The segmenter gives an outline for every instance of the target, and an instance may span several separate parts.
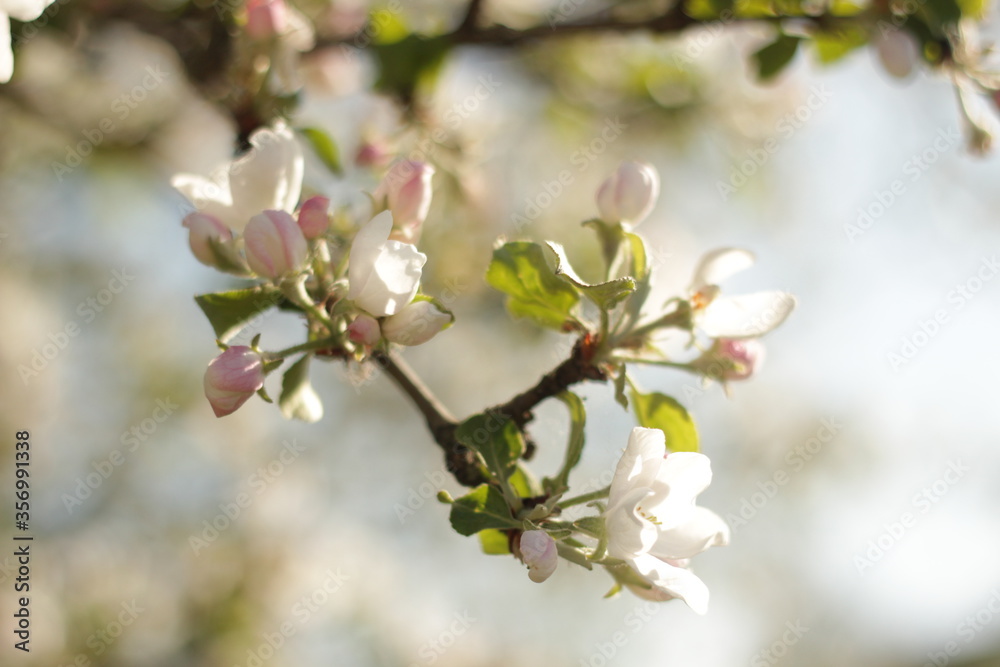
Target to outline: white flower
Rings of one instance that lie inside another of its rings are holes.
[[[10,17],[25,22],[37,19],[42,13],[55,0],[0,0],[0,83],[5,83],[9,81],[13,73],[14,62],[11,41]]]
[[[556,545],[552,537],[542,530],[529,530],[521,534],[519,542],[519,549],[522,561],[529,567],[529,577],[533,582],[540,583],[548,579],[558,566],[558,554]]]
[[[691,452],[675,452],[668,455],[662,430],[637,427],[632,432],[625,452],[620,460],[610,487],[609,504],[605,514],[609,557],[624,560],[649,586],[628,585],[633,592],[647,599],[661,601],[677,598],[684,600],[697,614],[706,613],[709,593],[704,583],[687,568],[687,559],[713,546],[725,546],[729,540],[729,529],[723,520],[711,511],[695,505],[695,499],[711,482],[710,462],[704,455]]]
[[[726,278],[753,265],[755,256],[744,249],[724,248],[708,252],[701,258],[690,287],[691,300],[695,322],[709,337],[736,339],[757,338],[779,326],[789,315],[796,305],[795,297],[789,293],[778,291],[767,291],[731,297],[721,296],[718,284]]]
[[[637,225],[645,219],[655,206],[659,193],[660,186],[659,175],[654,167],[646,163],[625,160],[602,184],[597,191],[596,199],[601,217],[605,222],[621,222],[633,225]]]
[[[381,327],[382,335],[391,342],[407,346],[420,345],[428,341],[452,323],[453,319],[452,315],[439,309],[435,304],[429,301],[418,301],[407,305],[396,314],[386,318]]]
[[[391,212],[385,210],[363,226],[354,239],[350,252],[348,273],[349,285],[348,297],[359,307],[375,317],[391,316],[399,312],[412,301],[418,290],[422,268],[428,258],[411,244],[389,240],[393,222]]]
[[[252,147],[248,153],[218,170],[211,179],[191,174],[179,174],[172,177],[171,184],[191,201],[201,212],[214,216],[236,231],[242,231],[252,217],[266,210],[282,210],[290,213],[294,210],[301,193],[304,165],[302,151],[293,134],[285,125],[274,128],[259,128],[250,135],[249,141]]]

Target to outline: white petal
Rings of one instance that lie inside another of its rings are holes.
[[[42,13],[54,0],[3,0],[0,4],[0,10],[16,19],[20,21],[31,21],[37,19]]]
[[[656,601],[664,601],[676,598],[682,599],[694,612],[703,615],[707,612],[709,597],[708,588],[696,575],[686,568],[676,567],[649,555],[644,555],[633,559],[632,564],[639,573],[649,580],[653,587],[652,589],[642,589],[638,587],[629,587],[633,592],[643,598]]]
[[[628,559],[646,551],[655,543],[658,536],[658,530],[655,524],[639,515],[636,510],[652,491],[647,487],[635,487],[623,496],[618,503],[608,508],[605,514],[605,526],[608,543],[608,555],[614,558]]]
[[[788,293],[777,291],[768,291],[733,297],[718,297],[707,306],[701,316],[698,323],[701,329],[711,338],[754,338],[759,337],[777,327],[790,315],[796,304],[795,297]]]
[[[365,224],[358,232],[353,240],[349,255],[349,266],[348,270],[349,288],[348,298],[354,300],[360,295],[374,271],[375,262],[388,239],[393,224],[390,212],[384,211]]]
[[[754,255],[750,252],[742,249],[732,248],[722,248],[707,252],[700,260],[694,274],[691,290],[696,292],[710,285],[717,285],[730,276],[751,267],[755,260]]]
[[[660,533],[656,542],[648,553],[661,559],[685,559],[702,552],[713,546],[723,546],[729,543],[729,528],[725,521],[713,512],[705,508],[695,507],[689,516],[687,521],[680,525]]]
[[[228,227],[237,226],[237,221],[233,220],[233,212],[232,201],[229,189],[228,176],[225,171],[219,169],[216,180],[208,179],[198,175],[190,174],[178,174],[172,177],[171,185],[192,202],[199,212],[216,217]],[[244,220],[238,223],[238,228],[242,229],[249,220]]]
[[[618,505],[631,490],[638,487],[652,487],[666,453],[665,436],[660,429],[636,427],[632,430],[626,449],[618,463],[611,485],[609,496],[609,508]]]
[[[674,528],[687,522],[694,512],[694,503],[697,496],[710,484],[712,476],[709,458],[699,453],[689,452],[675,452],[668,456],[661,467],[653,486],[654,495],[647,502],[646,511],[655,517],[661,531]]]
[[[252,147],[251,151],[232,163],[229,172],[230,189],[236,217],[244,218],[237,228],[242,230],[249,218],[265,210],[281,210],[292,213],[300,197],[304,166],[302,151],[292,133],[287,127],[282,126],[275,129],[259,128],[249,138]]]
[[[0,83],[5,83],[9,81],[13,73],[14,61],[11,46],[11,39],[10,24],[8,15],[0,10]]]

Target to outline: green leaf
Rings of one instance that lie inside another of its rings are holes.
[[[445,35],[434,37],[427,37],[415,34],[409,34],[397,41],[374,44],[373,49],[378,65],[379,74],[375,85],[380,90],[394,94],[403,100],[411,99],[418,85],[424,81],[430,81],[435,77],[452,46],[452,41]]]
[[[343,171],[339,150],[335,142],[326,132],[321,129],[313,127],[307,127],[298,130],[309,143],[313,150],[323,163],[336,175],[342,175]]]
[[[605,521],[603,517],[597,516],[588,516],[577,520],[572,524],[581,531],[596,537],[602,537],[605,533]]]
[[[488,555],[507,555],[511,553],[507,534],[502,531],[494,529],[481,530],[477,535],[480,541],[483,552]]]
[[[778,75],[791,61],[795,55],[801,38],[781,33],[773,42],[754,53],[753,57],[757,64],[759,80],[766,81]]]
[[[572,313],[579,300],[579,294],[574,287],[558,277],[550,267],[545,257],[542,246],[529,242],[510,242],[496,249],[486,275],[487,282],[497,290],[508,295],[507,308],[514,316],[531,318],[540,325],[559,330],[575,329],[575,318]]]
[[[577,275],[570,264],[563,248],[559,243],[547,242],[548,247],[552,250],[556,257],[555,273],[576,287],[597,306],[604,310],[610,310],[636,290],[636,284],[634,279],[630,277],[624,277],[593,285],[586,282]]]
[[[258,287],[224,292],[199,295],[194,298],[207,317],[218,339],[224,343],[236,335],[256,316],[277,305],[283,298],[279,289],[272,286],[260,286]]]
[[[819,61],[826,65],[839,60],[858,48],[867,44],[869,35],[863,30],[856,27],[851,27],[838,30],[817,32],[813,37],[813,41]]]
[[[495,413],[485,413],[474,415],[458,426],[455,432],[456,439],[462,444],[479,454],[487,468],[497,479],[505,480],[509,478],[515,466],[525,449],[525,444],[520,432],[514,423]]]
[[[470,493],[455,500],[451,507],[450,522],[453,528],[461,535],[469,536],[483,530],[494,529],[519,528],[520,524],[512,517],[510,510],[501,492],[494,485],[482,484]]]
[[[279,406],[282,413],[288,419],[298,419],[308,423],[315,423],[323,417],[323,408],[321,400],[312,387],[309,378],[309,362],[312,355],[306,354],[286,371],[282,380],[282,389],[279,401]]]
[[[519,497],[524,498],[534,497],[542,495],[544,491],[540,483],[530,471],[527,467],[518,462],[515,466],[508,480],[511,487]]]
[[[643,427],[660,429],[665,433],[667,448],[673,451],[682,451],[697,452],[699,439],[696,427],[688,411],[674,399],[659,392],[644,394],[633,391],[631,397],[638,422]]]
[[[614,383],[615,395],[615,399],[623,408],[627,410],[629,405],[628,398],[626,394],[626,387],[628,380],[627,370],[625,364],[621,364],[618,369],[618,373],[615,377]]]
[[[571,425],[569,438],[562,467],[555,479],[556,489],[563,490],[568,487],[568,478],[571,471],[579,462],[585,442],[585,433],[586,413],[582,399],[571,391],[565,391],[556,396],[567,406],[570,414]]]
[[[962,9],[957,0],[926,0],[924,6],[935,20],[942,26],[946,24],[953,24],[958,22],[962,15]]]

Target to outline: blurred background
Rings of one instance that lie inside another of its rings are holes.
[[[424,128],[444,130],[423,157],[436,165],[435,201],[423,235],[426,292],[452,294],[458,325],[405,356],[455,414],[464,416],[511,397],[565,357],[570,340],[510,319],[482,279],[496,236],[550,238],[565,244],[579,265],[598,260],[596,241],[578,223],[594,215],[593,192],[622,159],[642,159],[657,166],[664,184],[657,208],[643,226],[664,291],[684,289],[699,254],[720,245],[750,248],[759,264],[725,283],[731,293],[783,288],[799,296],[797,312],[767,339],[768,361],[758,377],[723,391],[666,368],[636,370],[639,385],[674,395],[692,411],[715,477],[700,503],[725,517],[735,532],[730,546],[699,555],[693,566],[713,593],[709,614],[700,618],[679,602],[655,605],[626,594],[603,601],[610,579],[565,563],[543,586],[531,583],[515,559],[481,555],[477,540],[455,535],[434,495],[440,487],[459,493],[415,410],[388,380],[334,363],[314,363],[312,376],[327,413],[317,425],[290,422],[257,398],[233,415],[217,421],[202,393],[202,374],[218,348],[192,296],[236,284],[193,259],[181,221],[186,202],[167,185],[173,172],[206,173],[230,157],[237,126],[188,80],[168,42],[110,17],[88,33],[55,28],[18,41],[17,75],[0,93],[0,257],[3,479],[12,487],[14,432],[28,429],[32,442],[31,653],[13,650],[14,549],[0,550],[0,601],[5,619],[1,664],[42,666],[541,665],[847,666],[1000,665],[1000,428],[997,421],[1000,313],[1000,161],[970,153],[950,82],[930,73],[892,80],[865,47],[827,68],[802,53],[773,84],[757,85],[745,60],[768,34],[755,27],[692,31],[668,40],[635,35],[549,42],[521,50],[463,48],[447,59],[423,113]],[[307,165],[307,188],[348,206],[374,187],[381,172],[352,163],[363,139],[413,151],[419,142],[403,107],[372,91],[374,65],[365,53],[336,47],[304,57],[292,70],[303,78],[293,123],[325,129],[337,140],[346,174],[330,177],[315,160]],[[634,424],[605,385],[586,385],[588,447],[570,482],[582,491],[606,484]],[[531,429],[540,447],[532,469],[546,475],[557,469],[568,425],[562,406],[545,403]],[[589,3],[497,2],[492,18],[515,25],[572,17]],[[292,315],[273,313],[238,338],[244,343],[259,331],[270,350],[299,342],[302,328]],[[408,2],[400,13],[415,27],[453,23],[462,3]],[[572,179],[561,193],[540,197],[564,169]],[[365,3],[337,3],[341,16],[365,15]],[[1,525],[13,534],[12,512],[4,511]]]

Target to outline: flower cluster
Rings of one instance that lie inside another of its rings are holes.
[[[205,392],[217,416],[229,415],[256,392],[262,392],[264,374],[276,368],[287,355],[299,352],[361,361],[391,344],[410,346],[423,344],[452,323],[452,313],[419,292],[422,270],[428,258],[413,245],[430,208],[432,167],[419,162],[401,161],[391,165],[372,199],[381,210],[358,228],[330,213],[331,201],[317,194],[302,201],[303,153],[292,131],[284,126],[260,129],[250,136],[250,152],[219,169],[211,178],[181,173],[171,183],[197,207],[184,218],[192,254],[203,264],[243,278],[262,281],[248,291],[209,295],[198,302],[205,308],[230,306],[242,299],[249,306],[265,293],[305,316],[310,334],[308,342],[292,351],[264,352],[246,347],[227,348],[209,367],[205,377]],[[267,7],[254,5],[251,10],[263,12]]]

